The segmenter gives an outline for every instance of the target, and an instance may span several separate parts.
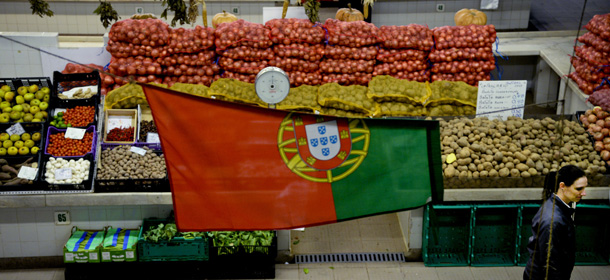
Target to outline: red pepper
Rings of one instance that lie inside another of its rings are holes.
[[[109,131],[106,137],[106,141],[117,141],[130,142],[134,140],[134,128],[132,127],[124,128],[120,127],[122,128],[114,128]]]

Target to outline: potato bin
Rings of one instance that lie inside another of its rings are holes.
[[[103,245],[101,249],[102,262],[132,262],[137,260],[137,248],[136,246],[140,229],[136,229],[108,228],[105,235]]]
[[[71,235],[63,249],[64,263],[100,263],[100,252],[105,233],[104,230],[97,231],[95,230],[83,230],[73,227]]]

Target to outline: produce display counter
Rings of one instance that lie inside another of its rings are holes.
[[[89,193],[85,194],[62,194],[28,195],[0,196],[0,208],[55,207],[82,206],[109,206],[132,205],[172,205],[172,200],[171,193]],[[444,189],[444,201],[515,201],[540,200],[542,188],[483,188],[481,189]],[[610,187],[588,187],[586,191],[587,193],[585,200],[609,200]]]

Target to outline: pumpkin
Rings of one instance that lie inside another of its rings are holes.
[[[464,26],[472,24],[479,25],[486,25],[487,21],[487,17],[485,13],[481,11],[474,9],[462,9],[455,13],[454,19],[457,26]]]
[[[335,19],[348,22],[364,20],[364,17],[362,13],[356,9],[352,9],[350,4],[348,2],[348,8],[342,8],[338,10],[336,14]]]
[[[223,10],[223,12],[215,15],[212,20],[212,24],[215,29],[219,24],[224,23],[237,21],[238,20],[236,16]]]

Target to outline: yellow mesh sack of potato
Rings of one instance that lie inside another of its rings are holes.
[[[197,96],[208,97],[208,92],[209,88],[207,86],[198,84],[176,83],[170,87],[170,89],[181,92]]]
[[[139,104],[148,104],[144,93],[141,86],[135,83],[128,83],[120,87],[109,92],[105,98],[104,103],[104,109],[122,109],[135,108]],[[166,88],[168,87],[164,84],[150,83],[149,84]]]
[[[215,81],[211,84],[209,88],[208,93],[211,98],[228,101],[237,102],[265,107],[268,107],[268,104],[264,102],[260,99],[256,93],[254,84],[231,79],[222,78]]]
[[[478,88],[461,81],[435,81],[429,84],[431,92],[431,95],[426,104],[450,104],[465,105],[476,106],[478,93]]]
[[[428,104],[424,107],[427,110],[428,116],[457,116],[476,115],[476,107],[469,105],[445,104]]]
[[[276,106],[277,109],[299,111],[315,113],[317,112],[321,112],[321,107],[317,101],[317,97],[319,86],[302,85],[298,87],[290,88],[289,94],[287,96],[283,101],[279,102]]]
[[[399,79],[386,75],[380,75],[374,77],[369,83],[367,96],[377,102],[411,102],[415,104],[422,104],[427,100],[430,95],[430,91],[427,82],[418,82]]]
[[[379,102],[379,112],[380,116],[427,116],[427,112],[425,106],[421,105],[414,104],[410,102]]]
[[[357,118],[369,118],[368,114],[366,114],[359,112],[349,111],[343,110],[327,107],[322,107],[320,114],[325,115],[338,117]]]
[[[318,94],[318,102],[321,106],[333,108],[346,111],[353,111],[361,113],[367,116],[374,116],[377,112],[376,102],[367,97],[367,87],[359,85],[342,86],[337,83],[328,83],[319,87]]]

